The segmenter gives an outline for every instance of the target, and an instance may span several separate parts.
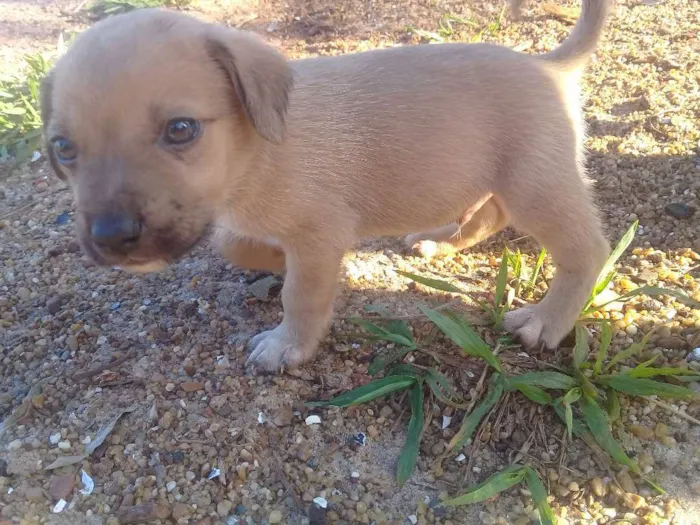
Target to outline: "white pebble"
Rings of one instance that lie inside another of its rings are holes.
[[[22,446],[22,441],[18,439],[14,440],[7,445],[7,449],[8,451],[12,451],[20,449]]]
[[[52,445],[56,445],[60,441],[62,436],[60,432],[57,432],[49,436],[49,441]]]
[[[177,484],[175,481],[169,481],[166,485],[166,490],[169,492],[171,492],[176,488]]]
[[[64,499],[60,499],[55,505],[52,509],[54,513],[58,513],[62,512],[65,508],[67,504],[67,503]]]
[[[452,420],[452,417],[450,416],[443,415],[442,418],[442,430],[444,430],[449,427],[450,424]]]
[[[355,479],[358,479],[360,476],[359,472],[354,471],[354,472],[351,473],[351,477]]]
[[[481,468],[476,466],[474,467],[472,468],[474,469],[472,469],[474,473],[479,473],[481,472]]]
[[[311,415],[307,417],[305,421],[307,426],[308,425],[321,424],[321,418],[317,415]]]
[[[464,454],[460,454],[454,459],[458,462],[462,462],[465,461],[466,457]]]
[[[326,509],[328,504],[327,500],[325,498],[321,497],[317,497],[313,499],[313,503],[318,507],[322,509]]]
[[[88,445],[92,441],[90,436],[85,436],[81,441],[82,444],[84,445]]]
[[[418,518],[414,515],[410,515],[407,519],[412,525],[416,525],[418,522]]]
[[[58,448],[62,450],[69,450],[71,447],[71,443],[68,441],[60,441],[58,444]]]
[[[94,488],[94,480],[82,469],[81,480],[85,488],[80,489],[80,493],[84,495],[89,495],[93,492]]]

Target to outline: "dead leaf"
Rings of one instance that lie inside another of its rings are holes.
[[[124,414],[133,412],[137,409],[136,405],[122,410],[106,424],[102,426],[90,443],[85,446],[86,457],[90,455],[101,445],[112,430],[118,421]]]
[[[88,456],[84,455],[73,455],[71,456],[61,456],[57,458],[54,462],[49,465],[45,467],[45,470],[52,470],[63,467],[75,464],[81,462]]]
[[[54,462],[45,468],[45,470],[51,470],[81,462],[93,453],[103,443],[118,421],[124,414],[133,412],[137,409],[136,405],[122,410],[106,424],[102,426],[93,439],[89,444],[85,446],[85,453],[81,455],[67,456],[58,457]]]

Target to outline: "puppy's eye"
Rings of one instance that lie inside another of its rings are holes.
[[[54,153],[59,162],[63,164],[68,164],[74,161],[77,156],[77,149],[75,144],[71,141],[63,137],[58,137],[51,140]]]
[[[166,126],[164,137],[167,143],[173,145],[183,145],[189,143],[199,135],[200,125],[197,120],[190,118],[176,118],[169,121]]]

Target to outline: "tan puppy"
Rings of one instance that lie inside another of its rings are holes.
[[[136,271],[154,271],[186,254],[198,241],[213,234],[223,253],[238,265],[287,270],[282,295],[285,316],[279,326],[252,338],[250,363],[269,371],[310,361],[329,325],[342,255],[360,238],[426,232],[407,237],[407,242],[434,241],[436,251],[463,249],[487,237],[510,223],[538,239],[553,256],[558,271],[542,303],[508,313],[504,326],[529,346],[555,347],[570,331],[609,251],[582,170],[582,126],[576,82],[599,38],[606,16],[608,0],[584,0],[582,18],[562,47],[537,58],[494,45],[422,45],[289,62],[253,35],[204,23],[175,12],[144,10],[109,18],[83,33],[54,69],[42,90],[45,131],[54,170],[72,186],[76,200],[78,234],[86,252],[98,263]]]

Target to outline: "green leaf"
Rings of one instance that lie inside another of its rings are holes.
[[[618,363],[632,357],[638,353],[644,350],[650,337],[658,327],[655,327],[648,331],[644,336],[641,341],[632,345],[628,348],[616,354],[605,367],[605,371],[609,371]]]
[[[589,342],[588,344],[589,335],[585,326],[578,321],[575,326],[575,346],[573,352],[573,359],[575,368],[580,368],[582,364],[586,362],[589,354]]]
[[[506,247],[503,252],[502,259],[499,267],[499,271],[496,279],[496,283],[494,303],[495,308],[499,308],[501,306],[507,282],[508,274],[508,257],[509,251]]]
[[[373,381],[342,394],[328,401],[319,401],[306,403],[307,406],[318,407],[330,406],[345,407],[362,404],[387,395],[394,392],[408,388],[416,384],[417,380],[414,376],[406,376],[392,375]]]
[[[600,329],[601,337],[600,345],[596,354],[596,360],[593,373],[595,377],[601,373],[602,365],[607,357],[610,344],[612,340],[612,329],[609,321],[606,320],[601,323]]]
[[[558,390],[570,390],[578,385],[574,378],[559,372],[547,371],[542,372],[533,372],[510,378],[509,382],[512,384],[524,384],[542,387],[542,388]]]
[[[443,280],[429,278],[408,272],[397,270],[396,273],[410,279],[427,287],[450,293],[466,294],[463,290]]]
[[[563,401],[567,403],[572,404],[578,401],[582,395],[581,390],[580,388],[574,388],[567,392],[563,398]]]
[[[578,419],[574,417],[572,423],[573,434],[583,439],[585,435],[589,433],[586,427],[583,422]],[[565,407],[561,399],[554,402],[553,405],[557,414],[562,421],[566,424]]]
[[[425,375],[425,381],[428,385],[435,396],[442,402],[454,407],[460,408],[464,408],[465,405],[458,404],[455,400],[459,397],[447,378],[443,374],[438,371],[430,368]]]
[[[586,314],[600,310],[612,302],[623,302],[640,295],[653,296],[668,296],[674,298],[685,305],[695,309],[700,308],[700,304],[684,293],[677,290],[667,288],[650,286],[643,286],[630,291],[604,303],[586,308],[583,314]]]
[[[493,475],[464,494],[460,496],[442,502],[440,506],[459,506],[473,504],[487,500],[521,482],[524,478],[526,474],[526,468],[521,466],[511,465],[502,471]]]
[[[532,495],[532,499],[539,513],[539,521],[541,525],[556,525],[556,519],[552,510],[547,500],[547,492],[536,471],[529,466],[524,469],[526,470],[525,479],[528,489]]]
[[[397,482],[400,488],[409,479],[418,459],[420,442],[422,437],[424,423],[423,406],[423,390],[421,385],[415,385],[410,391],[409,396],[411,408],[411,416],[408,427],[407,438],[397,463]]]
[[[581,398],[581,388],[573,388],[561,398],[561,402],[564,408],[564,419],[568,432],[569,440],[571,440],[573,436],[573,414],[572,405]]]
[[[500,399],[505,386],[505,381],[503,376],[498,373],[494,373],[491,377],[488,390],[484,398],[474,409],[469,415],[465,417],[459,430],[448,444],[447,449],[449,451],[463,447],[471,437],[474,432],[483,418]]]
[[[534,288],[538,277],[542,267],[547,253],[545,249],[543,248],[539,251],[539,255],[534,269],[530,279],[529,285]]]
[[[438,311],[420,305],[419,308],[439,329],[462,349],[465,354],[481,358],[488,362],[496,370],[501,371],[502,367],[496,356],[492,352],[489,346],[483,341],[472,327],[461,317],[458,314],[448,311],[444,314]]]
[[[696,375],[697,372],[689,369],[683,368],[664,367],[660,368],[651,367],[647,366],[642,368],[643,363],[624,374],[631,377],[640,378],[646,378],[658,376],[671,376],[692,375]]]
[[[408,337],[403,333],[401,328],[392,327],[399,332],[392,331],[389,327],[385,328],[369,321],[359,318],[351,318],[350,321],[360,326],[370,333],[379,338],[393,342],[411,348],[415,348],[415,344],[409,330]]]
[[[506,380],[506,386],[510,391],[515,390],[519,391],[533,402],[544,405],[550,405],[552,401],[551,395],[539,387],[526,383],[510,380]]]
[[[568,436],[570,441],[573,439],[573,412],[571,404],[564,402],[565,418],[565,422]]]
[[[680,376],[676,376],[674,379],[677,381],[685,383],[696,382],[700,381],[700,375],[695,374],[695,375]]]
[[[638,225],[638,221],[635,221],[622,237],[615,248],[609,256],[600,272],[596,283],[598,283],[608,278],[609,274],[614,271],[614,267],[618,260],[629,246],[634,238]]]
[[[611,424],[620,419],[621,409],[618,393],[612,389],[608,389],[606,392],[606,398],[607,406],[608,418]]]
[[[636,378],[626,374],[620,374],[612,376],[603,376],[599,377],[599,382],[618,391],[629,395],[638,396],[647,396],[656,395],[660,397],[678,399],[696,399],[700,396],[695,392],[686,387],[674,385],[645,378]]]
[[[400,346],[395,348],[384,351],[377,355],[368,368],[368,374],[371,376],[375,376],[392,364],[403,359],[406,355],[414,350],[413,348],[409,347]]]
[[[596,441],[614,460],[621,464],[629,467],[632,472],[639,473],[639,469],[636,463],[631,459],[627,455],[620,444],[614,438],[610,430],[608,420],[604,411],[598,405],[595,401],[583,395],[579,404],[584,420]]]
[[[407,363],[400,363],[392,365],[387,372],[387,375],[402,376],[410,376],[415,377],[420,380],[423,381],[424,372],[420,369],[411,364]]]

